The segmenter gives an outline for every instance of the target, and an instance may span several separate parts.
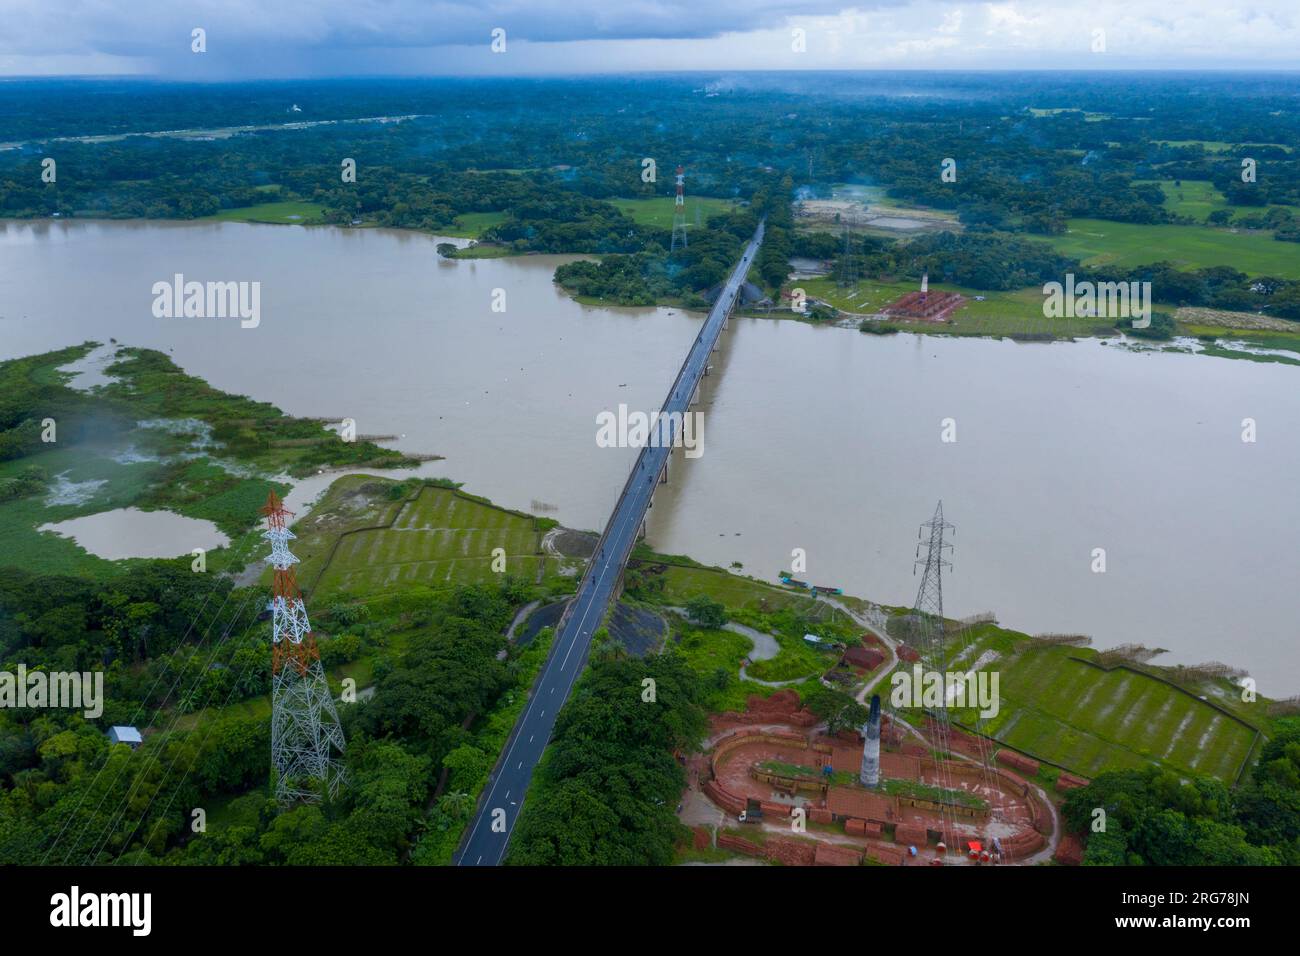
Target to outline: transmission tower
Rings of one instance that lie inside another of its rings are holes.
[[[945,531],[955,531],[955,527],[944,520],[941,500],[931,520],[921,525],[920,532],[921,541],[917,546],[915,567],[925,567],[913,611],[917,616],[926,615],[941,624],[943,620],[942,569],[952,565],[943,558],[944,549],[951,550],[952,545],[944,541]],[[920,556],[921,547],[925,543],[925,532],[928,528],[929,538],[927,555],[923,560]],[[943,639],[943,629],[939,627],[937,632],[940,645]],[[933,662],[941,666],[943,660]],[[937,649],[942,653],[942,645]]]
[[[686,220],[684,200],[684,168],[678,164],[675,175],[676,189],[670,253],[680,246],[683,249],[687,248],[687,239]]]
[[[858,280],[857,260],[852,251],[853,244],[850,228],[846,221],[843,228],[843,246],[837,270],[837,284],[842,287],[856,287]]]
[[[299,561],[288,549],[288,541],[296,536],[288,529],[286,519],[292,517],[273,490],[261,512],[266,516],[267,529],[262,536],[272,544],[268,562],[275,568],[271,601],[273,666],[272,762],[275,773],[275,796],[283,806],[299,799],[315,800],[325,791],[334,797],[342,781],[343,769],[334,752],[343,753],[345,742],[298,585],[293,565]]]
[[[917,630],[918,649],[926,672],[943,674],[946,665],[945,626],[942,587],[943,568],[952,566],[944,557],[945,549],[951,551],[952,545],[944,541],[946,532],[955,530],[954,526],[944,520],[941,500],[931,520],[921,525],[913,569],[924,568],[912,614],[913,622]],[[940,788],[953,790],[949,765],[950,729],[948,689],[946,679],[941,703],[930,715],[935,731],[934,747]],[[945,843],[954,836],[955,818],[946,819]],[[920,557],[923,545],[926,549],[925,558]]]

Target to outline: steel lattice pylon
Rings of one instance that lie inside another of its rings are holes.
[[[931,520],[921,525],[914,567],[923,567],[922,577],[913,609],[913,622],[918,631],[918,647],[925,671],[942,674],[946,665],[945,628],[942,587],[942,570],[952,565],[942,557],[945,549],[951,549],[952,545],[944,540],[946,531],[955,531],[954,526],[944,520],[942,504],[940,500]],[[951,730],[946,680],[942,700],[936,712],[929,713],[934,724],[936,759],[940,786],[948,790],[953,789],[948,764]],[[947,842],[955,836],[954,820],[944,813],[945,832],[943,839]],[[920,557],[923,545],[926,549],[925,558]],[[928,528],[928,543],[925,533]]]
[[[936,630],[940,644],[938,651],[942,654],[943,629],[942,625],[944,614],[942,592],[942,569],[952,565],[942,557],[944,549],[951,549],[952,545],[944,541],[945,531],[955,531],[955,527],[944,520],[942,502],[939,501],[932,520],[921,525],[922,541],[917,545],[916,566],[925,568],[913,610],[918,617],[932,617],[940,626],[931,630]],[[923,533],[927,528],[930,532],[926,559],[921,559],[920,554],[921,547],[925,542]],[[931,663],[942,665],[942,658]]]
[[[272,762],[275,773],[275,796],[282,805],[301,799],[319,799],[324,791],[334,797],[343,779],[343,767],[335,755],[344,752],[344,738],[293,569],[298,560],[288,549],[288,541],[296,536],[288,529],[286,519],[292,516],[272,490],[262,511],[268,522],[264,536],[272,545],[268,561],[274,568],[273,595],[271,600],[273,665]]]
[[[676,169],[676,187],[674,211],[670,251],[675,251],[679,246],[683,249],[687,248],[687,236],[684,200],[684,168],[679,165]]]

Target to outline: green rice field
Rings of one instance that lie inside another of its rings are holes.
[[[533,517],[499,508],[448,488],[425,486],[397,501],[386,494],[393,483],[364,476],[350,476],[337,481],[298,532],[302,543],[296,550],[303,562],[300,580],[317,601],[339,591],[368,596],[412,585],[440,588],[494,579],[493,549],[505,550],[505,572],[534,579],[544,559],[539,553],[541,533]]]
[[[672,195],[647,199],[610,199],[610,203],[629,216],[638,224],[671,230],[675,201]],[[706,197],[692,197],[688,195],[685,200],[688,231],[695,226],[697,207],[702,225],[712,216],[727,212],[734,204],[728,200]]]
[[[211,221],[232,221],[283,224],[308,224],[321,222],[322,207],[316,203],[293,201],[279,201],[258,204],[253,206],[226,209],[204,219]]]
[[[1167,260],[1179,268],[1190,269],[1213,266],[1231,266],[1251,275],[1274,275],[1289,279],[1300,279],[1300,256],[1295,243],[1276,241],[1269,232],[1232,230],[1193,225],[1136,224],[1092,219],[1070,219],[1067,233],[1047,239],[1061,253],[1080,260],[1086,266],[1113,265],[1129,267]]]
[[[973,629],[970,639],[953,641],[948,670],[961,670],[981,662],[981,670],[999,673],[999,713],[979,726],[983,732],[1017,750],[1089,778],[1102,771],[1157,764],[1179,773],[1196,772],[1234,783],[1259,734],[1253,726],[1231,715],[1227,699],[1217,700],[1223,709],[1136,667],[1120,665],[1106,671],[1096,664],[1097,653],[1089,648],[1042,645],[991,625]],[[954,717],[967,726],[976,726],[979,718],[974,710],[954,711]]]

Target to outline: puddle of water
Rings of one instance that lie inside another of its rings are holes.
[[[77,505],[84,504],[91,500],[100,487],[107,483],[105,479],[93,479],[81,482],[73,482],[65,476],[70,473],[65,471],[55,475],[50,493],[46,499],[46,506],[65,505]]]
[[[116,361],[117,346],[111,344],[95,348],[82,358],[76,361],[60,367],[60,371],[73,373],[73,377],[69,382],[70,387],[80,390],[86,390],[116,382],[116,378],[107,374],[105,370]]]
[[[166,511],[144,511],[134,508],[121,508],[40,526],[39,530],[51,532],[70,538],[87,551],[99,557],[111,560],[134,558],[170,558],[189,554],[195,547],[210,550],[229,545],[229,540],[212,522],[188,517]]]
[[[415,477],[425,478],[440,477],[443,472],[437,467],[441,462],[431,461],[412,468],[384,469],[369,468],[328,470],[300,479],[294,479],[286,475],[277,476],[274,480],[283,483],[293,483],[293,487],[283,498],[285,508],[294,514],[295,522],[306,516],[333,482],[342,477],[350,475],[367,475],[394,481],[401,481]]]

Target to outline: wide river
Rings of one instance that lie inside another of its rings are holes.
[[[1134,642],[1171,650],[1160,662],[1224,661],[1248,669],[1267,693],[1300,692],[1300,438],[1300,369],[1185,354],[1137,352],[1095,341],[1047,344],[906,335],[878,337],[787,321],[735,320],[703,393],[703,456],[687,461],[679,454],[650,514],[651,545],[772,580],[799,547],[808,554],[805,578],[886,603],[911,604],[917,529],[940,500],[957,530],[944,592],[950,617],[992,610],[1004,624],[1026,631],[1088,633],[1099,648]],[[398,447],[446,456],[428,468],[500,503],[546,513],[575,528],[602,528],[636,452],[598,446],[596,416],[625,402],[633,411],[658,408],[702,319],[676,310],[593,308],[572,301],[550,281],[560,257],[442,261],[430,236],[391,231],[220,224],[0,223],[0,357],[28,354],[91,339],[156,347],[219,388],[274,402],[290,414],[353,417],[361,434],[402,434]],[[261,324],[242,329],[237,319],[154,318],[152,285],[178,273],[188,280],[261,282]],[[1246,417],[1256,422],[1257,442],[1241,440]],[[944,419],[953,419],[957,441],[942,441]],[[1105,550],[1105,573],[1093,571],[1098,548]]]

